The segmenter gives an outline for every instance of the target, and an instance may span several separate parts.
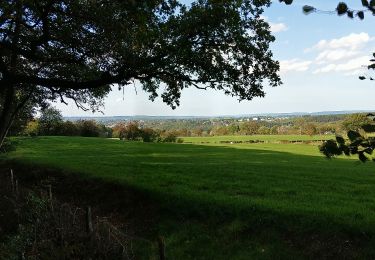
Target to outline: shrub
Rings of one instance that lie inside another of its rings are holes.
[[[24,135],[33,137],[38,135],[39,124],[38,121],[32,121],[28,122],[24,131]]]
[[[84,137],[99,137],[100,135],[100,129],[98,125],[95,121],[91,120],[81,120],[77,122],[77,125],[80,131],[80,135]]]
[[[161,142],[176,142],[177,138],[176,134],[173,132],[164,132],[161,137],[162,137],[161,140]]]
[[[78,125],[70,121],[66,121],[61,124],[60,133],[61,135],[66,136],[79,136],[81,134]]]
[[[133,140],[138,140],[142,139],[142,132],[137,122],[130,122],[127,124],[122,126],[119,130],[119,138],[122,140],[130,140],[135,141]]]
[[[41,135],[57,135],[61,134],[60,132],[61,126],[63,123],[63,118],[61,112],[55,108],[51,107],[50,107],[43,109],[41,115],[39,119],[38,130],[38,134]]]
[[[141,137],[144,143],[145,142],[154,142],[158,139],[159,135],[159,133],[150,128],[145,128],[141,130]]]

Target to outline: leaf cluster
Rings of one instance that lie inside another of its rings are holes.
[[[375,137],[365,137],[358,132],[360,131],[350,130],[347,132],[348,140],[347,142],[342,136],[336,136],[336,140],[329,140],[324,142],[319,148],[320,152],[324,154],[327,158],[331,158],[336,156],[343,155],[343,154],[347,156],[354,155],[358,155],[358,157],[361,162],[365,162],[371,160],[375,162],[375,158],[371,157],[375,148]],[[368,114],[368,117],[371,117],[372,121],[375,121],[375,115],[371,114]],[[364,125],[365,127],[369,125]]]
[[[39,1],[29,0],[0,1],[0,85],[12,84],[21,89],[40,94],[41,99],[59,99],[64,102],[64,97],[73,98],[78,106],[92,102],[90,106],[95,108],[99,99],[107,94],[112,84],[127,85],[139,82],[152,100],[159,96],[173,108],[177,107],[183,89],[189,87],[220,90],[241,100],[264,96],[263,85],[267,83],[273,87],[282,84],[278,74],[279,63],[274,60],[268,45],[276,39],[271,35],[269,24],[260,17],[264,7],[270,5],[270,0],[213,1],[209,0],[194,1],[191,6],[187,6],[176,0],[107,1],[43,0]],[[160,86],[164,86],[164,91],[159,91]]]

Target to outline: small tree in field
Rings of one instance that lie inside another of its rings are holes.
[[[137,122],[130,122],[126,124],[123,125],[125,126],[121,128],[119,132],[119,138],[122,140],[128,140],[133,141],[141,139],[142,135],[142,132]]]
[[[60,133],[61,126],[63,123],[63,118],[61,112],[55,108],[51,107],[47,107],[47,108],[42,109],[40,119],[39,117],[38,124],[38,134],[41,135],[59,135]]]

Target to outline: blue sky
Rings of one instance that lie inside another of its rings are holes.
[[[315,13],[308,15],[302,14],[302,6],[306,4],[314,6],[322,10],[334,10],[339,0],[294,0],[293,5],[287,6],[274,0],[271,7],[265,10],[264,16],[269,22],[276,37],[276,41],[271,45],[275,58],[281,62],[281,74],[283,85],[276,88],[265,87],[267,97],[246,101],[238,102],[236,98],[227,96],[220,92],[189,89],[182,91],[181,106],[173,110],[158,99],[154,102],[148,101],[148,94],[143,92],[139,86],[126,86],[124,95],[115,87],[105,100],[104,116],[125,115],[205,115],[209,116],[277,112],[307,112],[341,110],[375,110],[375,103],[372,98],[375,94],[375,82],[358,80],[358,75],[368,73],[364,67],[375,51],[375,33],[372,29],[375,19],[371,14],[365,12],[365,20],[353,19],[322,13]],[[68,105],[54,103],[56,107],[61,110],[64,116],[84,116],[99,115],[77,109],[72,103]],[[360,0],[346,1],[350,7],[361,9]]]

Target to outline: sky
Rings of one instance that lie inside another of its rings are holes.
[[[358,76],[370,73],[365,68],[375,51],[375,33],[372,29],[375,19],[371,14],[365,13],[365,20],[350,19],[345,16],[339,17],[337,15],[321,12],[304,15],[302,11],[302,5],[312,5],[320,10],[333,11],[339,0],[294,0],[293,5],[286,5],[274,0],[270,8],[266,8],[263,16],[270,24],[276,40],[271,46],[275,59],[280,61],[281,69],[280,73],[283,85],[275,88],[264,86],[266,94],[265,98],[256,98],[251,101],[244,101],[240,102],[234,97],[227,96],[219,91],[191,89],[183,90],[181,99],[180,106],[173,110],[158,98],[153,102],[148,99],[148,94],[142,91],[139,85],[130,85],[124,88],[124,94],[115,87],[105,99],[105,105],[101,113],[85,112],[77,108],[71,101],[68,106],[58,103],[53,103],[66,116],[121,116],[144,115],[171,116],[209,116],[269,113],[331,111],[348,110],[375,110],[375,82],[367,80],[359,81]],[[354,9],[362,9],[359,0],[347,0],[347,4]]]

